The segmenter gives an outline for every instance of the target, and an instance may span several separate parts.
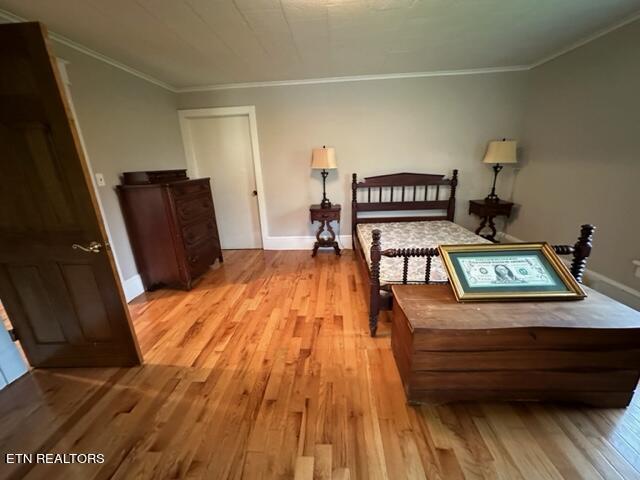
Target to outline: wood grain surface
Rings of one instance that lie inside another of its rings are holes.
[[[163,290],[142,295],[130,305],[146,365],[127,369],[79,369],[37,370],[0,392],[0,452],[95,452],[105,454],[104,465],[5,465],[0,458],[0,478],[131,479],[195,478],[365,479],[607,479],[640,478],[640,409],[635,401],[626,409],[588,409],[539,404],[479,403],[408,407],[390,347],[390,323],[381,321],[377,338],[368,337],[368,305],[351,251],[339,258],[327,253],[312,259],[307,252],[228,251],[223,265],[215,265],[190,292]]]

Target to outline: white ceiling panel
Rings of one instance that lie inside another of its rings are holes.
[[[24,18],[42,21],[50,30],[176,88],[184,88],[208,85],[347,76],[494,68],[529,65],[639,12],[640,0],[108,0],[0,0],[0,8]]]

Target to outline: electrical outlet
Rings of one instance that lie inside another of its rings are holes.
[[[103,187],[107,185],[106,184],[104,177],[102,173],[96,173],[95,176],[96,182],[99,187]]]
[[[635,276],[639,278],[640,278],[640,260],[632,260],[632,262],[635,267]]]

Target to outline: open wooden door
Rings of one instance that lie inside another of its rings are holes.
[[[48,48],[45,28],[38,23],[0,24],[0,186],[0,296],[27,357],[32,365],[38,367],[124,366],[140,364],[141,357],[94,194],[86,164],[53,57]]]

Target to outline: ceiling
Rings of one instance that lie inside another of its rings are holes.
[[[206,85],[349,76],[477,69],[531,65],[600,30],[622,21],[640,10],[640,0],[107,0],[0,0],[0,8],[27,19],[43,21],[52,31],[178,89]]]

